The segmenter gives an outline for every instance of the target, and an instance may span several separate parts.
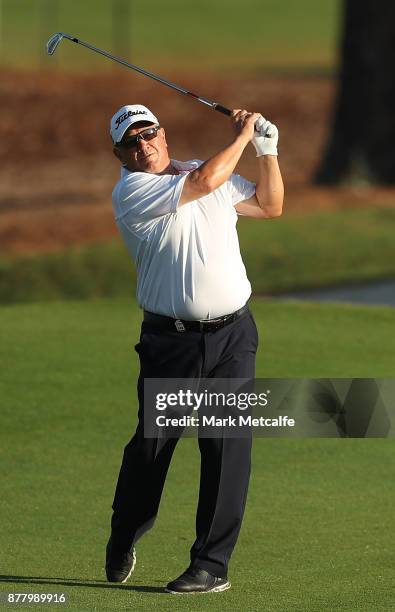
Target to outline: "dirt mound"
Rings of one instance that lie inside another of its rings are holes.
[[[231,132],[227,118],[198,103],[143,77],[122,72],[111,74],[89,76],[54,73],[45,74],[2,72],[0,84],[0,241],[4,252],[15,253],[62,248],[68,244],[108,238],[117,234],[111,211],[111,192],[119,174],[119,165],[112,153],[108,130],[110,117],[122,104],[140,102],[152,108],[165,128],[172,157],[180,159],[197,158],[205,159],[229,142]],[[282,78],[202,79],[183,74],[167,74],[167,78],[228,107],[243,107],[261,112],[279,126],[281,165],[287,189],[287,205],[291,210],[309,207],[343,205],[344,201],[359,204],[369,200],[378,193],[314,190],[308,185],[320,157],[327,132],[334,86],[330,79]],[[238,168],[240,173],[254,181],[256,168],[252,147],[243,157]],[[381,201],[393,201],[393,193],[379,191]]]

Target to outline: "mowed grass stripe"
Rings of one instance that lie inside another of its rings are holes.
[[[395,496],[390,483],[394,480],[393,440],[255,440],[252,482],[246,515],[240,539],[231,566],[232,589],[223,595],[180,599],[163,594],[159,589],[188,565],[188,550],[193,540],[199,464],[196,441],[182,440],[175,454],[156,526],[139,544],[137,569],[128,587],[105,584],[102,567],[112,497],[122,451],[135,426],[137,358],[133,350],[142,314],[131,300],[100,300],[89,302],[60,302],[1,307],[2,327],[0,348],[2,419],[1,465],[3,469],[1,519],[2,528],[1,583],[3,591],[66,591],[70,610],[187,610],[352,611],[390,610],[393,600],[392,550],[389,541]],[[391,376],[393,372],[393,313],[392,309],[252,301],[261,337],[257,374],[262,377],[325,376]]]
[[[372,280],[394,276],[395,268],[393,233],[395,210],[380,207],[369,209],[350,209],[304,214],[284,214],[280,219],[262,222],[241,219],[238,224],[241,251],[254,292],[258,295]],[[134,268],[120,240],[106,243],[75,247],[56,254],[48,254],[29,257],[3,259],[0,265],[0,302],[39,300],[67,297],[82,298],[96,296],[127,296],[132,294],[136,277]]]

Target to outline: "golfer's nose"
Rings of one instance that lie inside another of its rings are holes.
[[[138,151],[144,152],[148,150],[150,146],[148,142],[142,139],[140,139],[137,146],[138,146]]]

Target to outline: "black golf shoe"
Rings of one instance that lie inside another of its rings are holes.
[[[230,588],[231,584],[227,579],[214,576],[202,569],[194,568],[188,568],[183,574],[166,586],[165,591],[174,594],[186,594],[218,592],[224,591]]]
[[[136,562],[136,555],[134,546],[130,551],[124,551],[115,545],[111,536],[106,547],[106,563],[105,567],[107,579],[109,582],[124,583],[126,582],[134,570]]]

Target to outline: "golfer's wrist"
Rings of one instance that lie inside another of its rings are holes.
[[[268,167],[268,168],[274,165],[278,165],[278,155],[272,154],[264,154],[257,157],[258,161],[259,165],[260,164],[264,167]]]
[[[240,147],[245,148],[250,141],[250,139],[244,135],[242,134],[237,134],[233,142],[239,145]]]

